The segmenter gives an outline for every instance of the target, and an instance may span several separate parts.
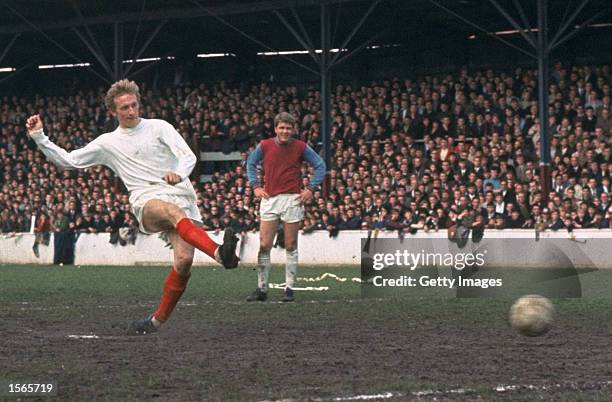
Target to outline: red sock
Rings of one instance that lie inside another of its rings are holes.
[[[212,240],[204,230],[196,225],[188,218],[183,218],[176,224],[176,230],[179,236],[188,243],[214,259],[215,257],[215,252],[219,245]]]
[[[185,290],[189,279],[191,275],[191,273],[185,276],[180,275],[174,268],[172,268],[166,279],[163,287],[163,291],[159,306],[157,310],[154,314],[154,317],[161,322],[166,322]]]

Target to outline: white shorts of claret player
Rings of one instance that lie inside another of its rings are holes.
[[[159,194],[157,195],[151,195],[141,196],[131,204],[135,216],[139,223],[140,230],[144,233],[153,234],[153,232],[146,231],[142,223],[142,217],[145,205],[149,201],[154,199],[174,204],[184,211],[187,217],[197,222],[202,222],[202,218],[194,198],[185,195],[167,194]]]
[[[299,198],[299,194],[279,194],[268,199],[262,198],[260,205],[260,219],[263,221],[269,221],[280,220],[287,223],[294,223],[299,222],[303,219],[304,213],[304,207]]]

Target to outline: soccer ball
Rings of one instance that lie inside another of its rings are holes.
[[[540,295],[527,295],[518,299],[512,306],[510,310],[509,319],[510,325],[519,333],[526,336],[539,336],[545,334],[551,329],[553,320],[554,308],[550,300]]]

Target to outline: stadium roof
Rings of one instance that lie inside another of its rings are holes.
[[[320,41],[320,3],[331,4],[332,47],[340,47],[366,13],[371,11],[366,21],[346,47],[350,50],[369,40],[372,45],[398,43],[418,49],[425,46],[436,47],[438,43],[481,35],[479,31],[448,11],[452,11],[474,22],[488,32],[496,32],[514,43],[521,44],[521,37],[493,3],[497,2],[522,26],[524,21],[516,7],[520,2],[530,26],[535,26],[536,2],[521,0],[318,0],[257,0],[235,1],[187,0],[149,0],[110,2],[51,0],[0,1],[0,57],[0,66],[22,66],[35,61],[39,64],[95,62],[92,50],[100,50],[107,60],[113,60],[115,27],[122,26],[123,58],[172,56],[193,57],[199,53],[242,53],[303,48],[282,22],[276,11],[298,30],[297,15],[315,48]],[[551,35],[573,12],[578,11],[573,25],[577,25],[596,15],[592,24],[612,21],[611,0],[548,0]],[[239,30],[260,42],[248,40]],[[605,24],[600,29],[611,29]]]

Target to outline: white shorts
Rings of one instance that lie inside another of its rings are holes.
[[[287,223],[294,223],[299,222],[303,219],[304,213],[304,206],[298,198],[299,194],[279,194],[268,199],[262,198],[260,205],[260,219],[263,221],[269,221],[280,220]]]
[[[188,218],[198,222],[202,222],[201,215],[196,204],[196,200],[191,197],[171,194],[164,195],[157,195],[144,197],[140,197],[137,201],[131,204],[135,216],[139,223],[140,230],[144,233],[153,234],[154,232],[147,231],[143,226],[142,219],[144,208],[147,202],[154,199],[174,204],[184,211]]]

